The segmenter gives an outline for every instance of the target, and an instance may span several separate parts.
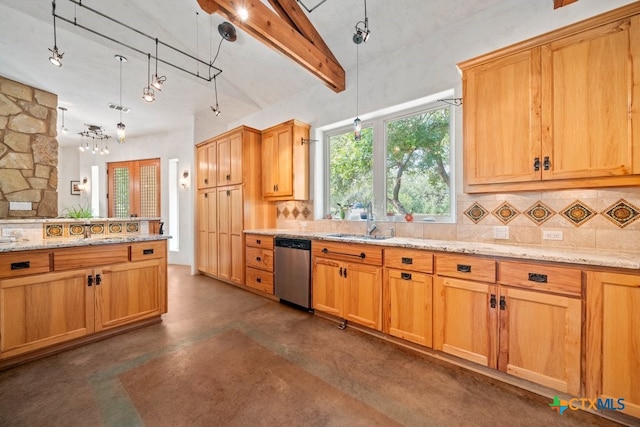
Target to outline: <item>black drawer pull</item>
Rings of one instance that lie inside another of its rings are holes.
[[[154,253],[154,249],[144,249],[143,252],[144,255],[149,255]]]
[[[261,257],[256,257],[256,261],[261,262]]]
[[[469,273],[471,272],[471,265],[469,265],[457,264],[457,270],[458,272]]]
[[[256,277],[256,282],[259,283],[263,282],[262,281],[262,279],[258,277],[257,279]]]
[[[100,285],[102,280],[101,276],[100,274],[96,274],[95,279],[95,283],[96,285]]]
[[[531,281],[538,283],[548,283],[548,279],[546,274],[530,273],[528,275],[528,280]]]
[[[413,264],[413,259],[408,257],[402,257],[401,259],[401,263],[404,264],[410,265]]]
[[[26,269],[30,268],[30,261],[22,261],[24,262],[19,262],[11,263],[11,270],[15,270]]]
[[[401,279],[404,280],[411,280],[412,278],[412,274],[403,272],[402,274],[401,272]]]
[[[261,240],[259,239],[257,240],[256,241],[257,244],[261,244]]]

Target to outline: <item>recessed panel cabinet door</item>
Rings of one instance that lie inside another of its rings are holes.
[[[433,280],[432,276],[420,273],[391,269],[387,269],[387,276],[389,315],[389,334],[404,339],[429,347],[432,347],[432,316],[433,312],[432,301],[432,286]]]
[[[491,368],[497,368],[497,308],[493,307],[497,305],[497,287],[493,285],[443,277],[436,277],[434,293],[434,349],[454,355]]]
[[[604,177],[640,173],[640,99],[640,17],[636,16],[631,18],[606,25],[545,45],[542,49],[543,89],[542,96],[543,142],[542,154],[543,165],[543,179],[558,179]]]
[[[88,286],[88,277],[92,274],[92,270],[76,270],[68,272],[51,273],[12,279],[0,279],[0,358],[10,357],[88,335],[94,331],[94,286]]]
[[[95,330],[99,331],[123,325],[135,321],[160,315],[165,311],[165,303],[163,299],[164,286],[166,286],[166,278],[165,274],[166,264],[164,259],[151,259],[145,261],[135,262],[106,267],[96,270],[96,279],[95,289],[96,295]]]
[[[382,280],[380,267],[353,263],[349,263],[344,266],[343,276],[345,281],[344,319],[357,323],[376,330],[382,330]]]
[[[321,258],[313,258],[313,265],[312,303],[314,309],[336,316],[342,317],[343,307],[344,281],[341,275],[343,268],[341,263],[333,260]]]

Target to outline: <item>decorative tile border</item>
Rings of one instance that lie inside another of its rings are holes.
[[[623,228],[640,218],[640,209],[623,199],[621,199],[604,210],[601,214],[606,218],[619,227]]]
[[[102,235],[106,234],[106,224],[104,223],[92,223],[91,226],[91,234],[94,235]]]
[[[492,212],[494,216],[496,216],[503,224],[507,224],[517,216],[520,212],[507,202],[504,202],[497,208]]]
[[[108,225],[108,234],[119,234],[123,233],[125,229],[124,226],[123,222],[109,222]]]
[[[595,215],[595,212],[585,204],[578,200],[565,208],[562,212],[562,216],[568,220],[569,222],[577,227],[581,226]]]
[[[127,222],[125,228],[127,233],[139,233],[140,229],[140,223],[136,221],[137,222]]]
[[[84,235],[85,225],[81,224],[69,224],[68,227],[68,236],[71,237],[83,237]]]
[[[473,205],[467,209],[463,214],[476,224],[488,215],[488,211],[484,207],[477,203],[473,203]]]
[[[64,224],[43,224],[43,236],[46,240],[46,238],[60,238],[65,237],[65,229]]]
[[[552,217],[556,213],[540,201],[538,201],[524,212],[525,216],[532,220],[535,224],[541,225]]]

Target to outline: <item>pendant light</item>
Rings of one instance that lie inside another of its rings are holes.
[[[159,76],[158,73],[158,45],[159,41],[157,37],[155,40],[156,47],[155,62],[155,73],[152,78],[151,86],[153,86],[156,90],[161,91],[164,83],[166,80],[166,76]]]
[[[68,129],[65,126],[65,113],[67,110],[67,108],[63,107],[59,107],[57,108],[61,111],[62,119],[61,133],[66,134],[68,133]]]
[[[122,145],[125,141],[125,126],[122,120],[122,63],[127,61],[126,57],[119,55],[115,55],[115,58],[119,61],[120,75],[119,97],[120,99],[120,120],[117,124],[117,142]]]
[[[48,58],[51,64],[57,67],[62,67],[62,58],[65,53],[59,53],[57,45],[56,19],[56,14],[55,12],[56,4],[55,0],[53,0],[52,5],[53,24],[54,32],[54,44],[53,49],[48,50],[53,54]]]
[[[218,25],[218,33],[220,34],[221,38],[216,55],[211,62],[211,66],[214,64],[220,52],[221,45],[225,40],[229,42],[235,42],[237,39],[237,35],[235,27],[230,23],[226,21]],[[214,113],[216,117],[220,116],[221,112],[218,102],[217,81],[217,75],[214,75],[213,78],[214,82],[215,100],[216,102],[215,107],[211,106],[210,108]]]
[[[152,102],[155,100],[155,96],[154,91],[151,87],[150,82],[150,60],[151,56],[149,52],[148,55],[148,70],[147,74],[148,82],[147,86],[143,90],[143,99],[148,102]]]
[[[356,58],[356,114],[356,118],[354,121],[354,137],[355,141],[361,141],[361,134],[362,126],[361,121],[358,116],[359,116],[359,74],[359,59],[358,50],[359,52],[358,44],[356,44],[357,53]]]

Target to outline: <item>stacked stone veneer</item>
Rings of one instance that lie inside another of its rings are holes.
[[[34,88],[8,79],[0,77],[0,218],[57,217],[58,159],[57,126],[57,95]],[[30,202],[32,210],[9,210],[9,202]]]

